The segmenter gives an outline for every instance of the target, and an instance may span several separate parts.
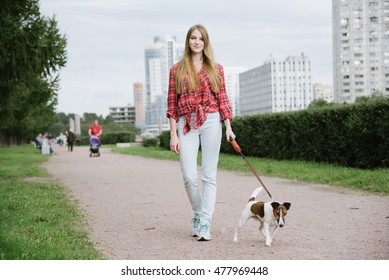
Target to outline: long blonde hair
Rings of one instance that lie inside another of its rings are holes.
[[[188,82],[189,86],[189,90],[195,90],[199,85],[199,81],[198,77],[192,58],[192,52],[189,46],[189,43],[192,32],[197,29],[202,35],[204,43],[203,58],[203,64],[208,74],[212,90],[214,93],[219,92],[220,88],[220,76],[218,72],[217,66],[215,62],[213,57],[213,53],[208,33],[204,26],[196,24],[189,29],[187,33],[184,52],[182,60],[178,63],[178,67],[176,77],[176,93],[181,94],[185,82]]]

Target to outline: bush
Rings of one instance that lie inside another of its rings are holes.
[[[159,138],[157,137],[155,138],[147,138],[143,139],[142,143],[144,147],[158,147],[159,145]]]
[[[103,133],[101,136],[101,143],[104,144],[111,144],[122,143],[135,142],[136,136],[134,132],[120,132],[116,133]],[[84,136],[83,138],[82,136],[81,144],[84,145],[89,145],[89,136]]]
[[[159,140],[159,144],[161,148],[166,148],[164,149],[170,150],[170,131],[164,131],[158,136]]]
[[[333,163],[352,167],[367,168],[389,167],[389,98],[380,97],[351,105],[337,105],[294,112],[265,114],[261,115],[238,117],[233,121],[233,129],[238,141],[244,155],[287,160],[291,159]],[[228,153],[235,153],[230,144],[223,141],[221,151]]]
[[[111,144],[122,143],[135,142],[135,140],[136,136],[134,132],[117,132],[115,133],[103,133],[101,137],[101,142],[104,144]]]

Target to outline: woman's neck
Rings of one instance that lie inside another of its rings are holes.
[[[192,60],[196,70],[196,72],[198,72],[202,69],[203,63],[203,58],[202,54],[196,54],[192,55]]]
[[[200,52],[199,54],[194,54],[192,55],[192,59],[193,63],[197,64],[201,64],[203,61],[203,56]]]

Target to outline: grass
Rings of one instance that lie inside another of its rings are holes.
[[[346,187],[378,194],[389,194],[389,169],[366,170],[335,165],[331,164],[302,161],[283,161],[251,157],[246,157],[259,176],[263,175],[268,176],[284,178],[306,182],[332,185]],[[168,150],[157,148],[146,148],[142,147],[126,148],[120,148],[112,147],[113,151],[126,154],[163,159],[174,160],[178,160],[178,156]],[[241,172],[251,172],[243,159],[240,155],[221,154],[219,161],[219,169]],[[199,162],[201,157],[201,152],[199,156]]]
[[[0,260],[7,260],[69,260],[102,259],[101,255],[93,246],[88,237],[82,213],[75,202],[67,192],[65,188],[51,179],[48,173],[41,165],[49,156],[42,156],[34,146],[27,145],[22,147],[0,148]]]

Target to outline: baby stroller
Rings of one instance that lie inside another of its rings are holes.
[[[100,143],[99,137],[91,135],[93,136],[90,136],[90,157],[99,157],[100,155],[99,149]]]

